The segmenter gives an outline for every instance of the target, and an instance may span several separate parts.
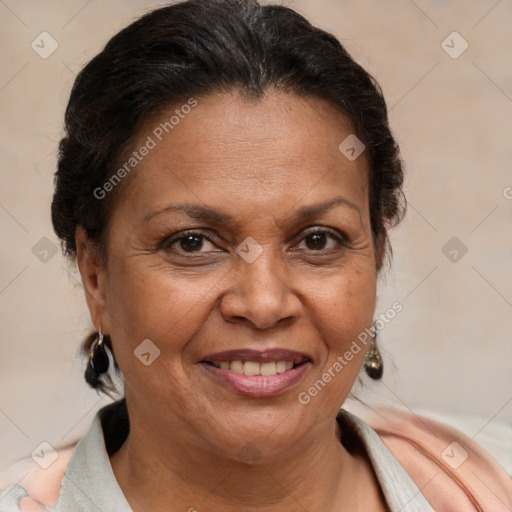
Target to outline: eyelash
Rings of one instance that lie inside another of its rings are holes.
[[[348,247],[347,240],[345,236],[333,230],[325,228],[319,228],[310,231],[303,236],[299,242],[299,243],[303,241],[309,236],[319,234],[325,234],[337,243],[338,247],[334,249],[320,249],[316,250],[312,249],[308,250],[309,253],[328,253],[341,247],[345,248]],[[182,240],[184,240],[190,236],[194,236],[198,238],[202,238],[214,244],[208,235],[201,231],[195,230],[186,230],[171,236],[165,240],[161,248],[163,251],[174,252],[172,246]],[[181,251],[182,254],[201,254],[201,252],[189,251],[191,252]]]

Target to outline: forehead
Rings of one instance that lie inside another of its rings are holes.
[[[145,145],[151,147],[137,163],[129,181],[127,197],[135,208],[149,201],[153,207],[164,207],[173,200],[184,199],[211,204],[212,200],[221,206],[249,204],[256,208],[274,207],[287,197],[296,202],[304,198],[309,204],[340,192],[366,210],[368,168],[364,152],[354,160],[349,159],[338,147],[349,137],[354,137],[354,131],[348,119],[329,102],[309,97],[305,98],[288,93],[273,91],[261,99],[247,99],[236,92],[212,94],[168,109],[146,123],[140,131],[135,150]]]

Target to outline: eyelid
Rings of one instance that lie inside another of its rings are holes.
[[[324,233],[332,235],[334,237],[347,242],[347,236],[341,232],[335,229],[325,226],[320,225],[316,225],[311,227],[304,230],[299,234],[302,238],[310,234],[315,233]]]

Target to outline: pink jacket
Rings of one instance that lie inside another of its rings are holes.
[[[351,411],[371,426],[409,474],[436,512],[467,512],[471,511],[494,512],[512,512],[512,479],[498,463],[474,441],[464,434],[435,420],[420,416],[403,409],[389,408],[380,408],[372,411],[366,408],[358,408],[357,412]],[[73,446],[59,451],[59,459],[47,470],[33,470],[23,481],[23,485],[29,493],[32,499],[26,498],[22,501],[22,509],[29,512],[45,510],[36,502],[51,505],[56,503],[59,493],[61,480],[74,448]],[[13,482],[17,475],[11,474],[9,483]],[[6,483],[0,481],[0,488]]]
[[[411,477],[436,512],[480,511],[485,512],[512,512],[512,479],[500,464],[477,443],[463,433],[438,421],[414,413],[402,408],[386,407],[372,411],[366,408],[357,409],[357,415],[372,427]]]

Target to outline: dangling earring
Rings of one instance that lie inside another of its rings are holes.
[[[104,343],[104,336],[99,328],[98,337],[94,342],[90,352],[87,366],[85,372],[85,378],[87,382],[91,387],[96,388],[101,384],[101,374],[106,373],[109,367],[109,358]]]
[[[372,342],[365,356],[364,363],[364,367],[366,372],[369,377],[375,380],[381,379],[383,372],[383,361],[380,353],[377,347],[377,332],[375,329],[375,333],[373,337]]]

